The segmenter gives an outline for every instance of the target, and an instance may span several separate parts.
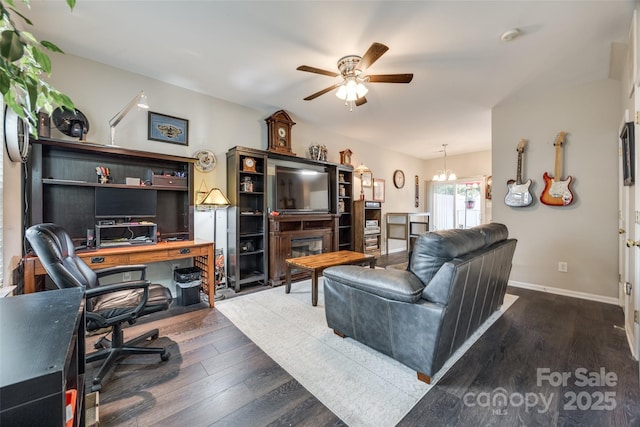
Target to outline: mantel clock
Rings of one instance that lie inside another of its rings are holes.
[[[290,155],[296,155],[292,152],[291,141],[291,127],[296,124],[284,110],[280,110],[265,120],[268,127],[268,151],[278,153]]]

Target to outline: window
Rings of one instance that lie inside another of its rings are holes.
[[[432,230],[439,230],[457,228],[470,228],[482,224],[484,217],[483,213],[484,209],[484,197],[485,189],[484,178],[474,178],[472,179],[464,179],[453,181],[436,182],[436,181],[431,182]]]

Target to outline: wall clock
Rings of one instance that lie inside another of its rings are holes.
[[[291,127],[296,124],[284,110],[280,110],[265,120],[268,127],[268,151],[273,152],[292,155],[296,154],[292,152],[291,141]]]
[[[4,123],[3,127],[4,141],[9,159],[13,162],[24,162],[28,159],[29,141],[28,142],[29,137],[28,126],[12,109],[5,105],[4,108]]]
[[[402,170],[395,170],[393,174],[393,182],[395,187],[399,189],[403,187],[405,183],[405,178],[404,174]]]
[[[83,141],[90,128],[89,122],[85,115],[80,110],[76,109],[72,111],[59,107],[53,111],[52,116],[53,123],[59,131],[68,136],[76,137]]]
[[[197,160],[195,164],[196,169],[200,171],[205,173],[210,172],[216,167],[217,163],[216,157],[212,151],[206,150],[199,150],[193,155]]]

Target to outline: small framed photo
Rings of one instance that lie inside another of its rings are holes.
[[[623,181],[624,186],[630,186],[634,185],[634,172],[635,164],[634,160],[635,156],[634,137],[634,122],[626,122],[622,130],[620,136],[622,144],[622,159]]]
[[[385,200],[385,180],[383,179],[375,179],[374,177],[373,182],[373,201],[377,201],[384,202]]]
[[[158,113],[149,111],[148,114],[148,139],[156,141],[178,144],[188,146],[188,120]]]
[[[372,187],[372,172],[364,172],[366,173],[362,174],[362,178],[361,185],[364,187]]]

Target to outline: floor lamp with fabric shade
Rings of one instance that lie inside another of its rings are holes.
[[[213,209],[213,222],[214,242],[217,236],[216,219],[217,215],[216,211],[220,208],[227,208],[231,203],[221,190],[217,188],[212,188],[206,195],[202,201],[197,205],[200,206],[207,207]],[[215,301],[224,299],[224,295],[218,294],[217,285],[216,274],[214,270],[213,275],[214,297]]]

